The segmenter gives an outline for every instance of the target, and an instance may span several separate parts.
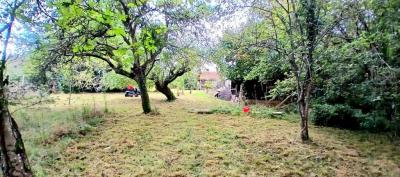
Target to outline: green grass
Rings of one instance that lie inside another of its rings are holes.
[[[299,137],[300,130],[296,115],[286,114],[279,117],[272,117],[270,113],[275,110],[252,107],[252,113],[247,115],[241,114],[241,107],[223,101],[217,100],[202,92],[187,93],[179,97],[177,101],[170,103],[165,101],[163,96],[157,93],[151,93],[152,104],[160,114],[148,116],[141,114],[140,98],[126,98],[121,94],[107,94],[105,99],[103,94],[87,94],[73,95],[74,106],[68,106],[67,95],[57,95],[54,104],[42,105],[38,108],[22,113],[14,114],[20,124],[33,168],[38,176],[200,176],[400,176],[400,150],[399,142],[390,142],[385,135],[310,126],[312,142],[303,144]],[[67,129],[75,129],[83,123],[92,128],[84,135],[73,136],[75,134],[52,140],[50,144],[43,143],[56,132],[53,128],[68,127]],[[82,105],[99,110],[111,111],[100,119],[94,118],[84,119],[86,110],[82,109]],[[189,113],[193,109],[212,109],[216,114],[201,114]],[[107,100],[107,106],[103,103]]]
[[[18,123],[21,132],[22,132],[25,145],[32,166],[37,176],[47,176],[49,172],[53,169],[54,164],[62,158],[62,153],[66,148],[67,146],[95,129],[103,120],[104,113],[102,112],[104,105],[96,107],[95,103],[99,104],[97,100],[89,99],[89,97],[96,98],[89,95],[74,95],[72,100],[73,104],[68,104],[67,95],[57,95],[52,97],[55,99],[55,103],[51,104],[47,103],[32,107],[23,109],[16,107],[11,107],[11,110]]]

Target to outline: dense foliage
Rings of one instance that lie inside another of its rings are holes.
[[[381,1],[370,0],[366,1],[317,1],[314,8],[317,9],[317,22],[314,26],[317,33],[313,52],[314,62],[311,67],[312,75],[311,108],[312,120],[317,125],[357,129],[367,129],[373,131],[399,131],[400,89],[400,58],[399,32],[400,26],[399,1]],[[301,78],[306,73],[299,70],[293,70],[290,55],[294,56],[299,67],[307,66],[301,63],[309,51],[303,41],[307,41],[305,27],[310,24],[301,22],[307,18],[307,9],[301,1],[297,2],[272,1],[266,5],[261,2],[249,4],[251,20],[239,31],[230,31],[226,32],[216,52],[217,61],[228,78],[237,81],[255,80],[275,87],[266,93],[267,98],[282,100],[294,92],[300,94],[296,89],[296,75],[300,72]],[[289,21],[295,21],[294,25]]]
[[[398,42],[400,38],[398,31],[400,19],[398,17],[400,12],[393,9],[400,9],[400,3],[395,1],[369,1],[363,2],[344,4],[350,7],[346,19],[339,22],[340,26],[335,27],[339,34],[332,34],[329,40],[330,45],[321,52],[321,67],[318,72],[318,78],[315,83],[317,89],[316,94],[314,120],[317,125],[334,126],[352,128],[360,128],[375,131],[386,131],[390,130],[399,131],[400,87],[400,65],[399,60],[400,50]]]

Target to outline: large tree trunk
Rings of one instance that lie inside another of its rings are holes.
[[[172,101],[176,100],[176,98],[172,91],[171,90],[168,86],[168,84],[162,83],[160,81],[156,81],[155,84],[157,91],[161,92],[162,93],[166,96],[167,100],[168,101]]]
[[[7,99],[5,95],[3,77],[3,73],[0,73],[0,127],[0,145],[1,153],[0,153],[2,169],[4,176],[11,177],[26,177],[33,176],[25,150],[21,134],[20,133],[17,124],[10,114],[8,108]]]
[[[138,75],[138,78],[136,80],[138,84],[140,91],[141,95],[142,107],[144,113],[146,114],[151,112],[150,100],[147,88],[146,81],[146,77],[143,75]]]

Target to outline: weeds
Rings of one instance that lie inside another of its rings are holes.
[[[255,118],[260,118],[277,119],[288,120],[286,121],[296,122],[298,121],[297,117],[298,116],[293,114],[295,113],[285,112],[280,112],[272,108],[261,106],[253,105],[250,110],[251,110],[249,114],[248,115]],[[214,108],[210,111],[213,113],[220,114],[225,114],[234,116],[238,116],[245,115],[245,113],[242,113],[242,108],[241,106],[233,105],[229,105],[227,106],[222,106]]]
[[[100,108],[96,108],[95,105],[79,100],[78,104],[76,104],[77,100],[74,100],[76,105],[68,106],[69,97],[61,99],[63,100],[58,99],[54,104],[45,103],[36,105],[27,109],[21,109],[15,108],[16,110],[13,115],[16,119],[20,126],[26,148],[33,168],[35,172],[36,176],[48,176],[49,169],[53,167],[56,161],[60,160],[62,152],[64,152],[65,148],[72,142],[94,130],[100,124],[104,121],[104,115],[110,111],[99,111]],[[81,101],[82,106],[78,106]],[[96,101],[93,98],[92,101]]]
[[[222,106],[214,108],[210,111],[213,113],[220,114],[226,114],[230,115],[237,116],[241,115],[241,108],[239,106],[235,106],[233,105],[231,106]]]
[[[110,112],[109,107],[108,109],[108,104],[107,100],[106,95],[107,94],[103,93],[104,108],[104,113],[106,114]]]

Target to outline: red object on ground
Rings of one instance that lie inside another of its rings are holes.
[[[244,114],[245,113],[249,113],[250,111],[250,107],[248,106],[244,106],[243,109]]]
[[[127,90],[134,90],[134,87],[132,85],[128,85],[127,88]]]

